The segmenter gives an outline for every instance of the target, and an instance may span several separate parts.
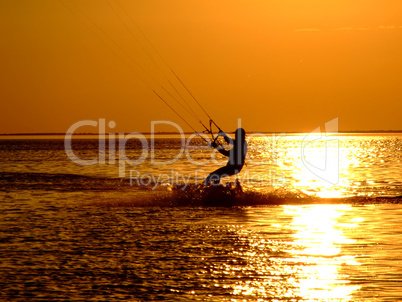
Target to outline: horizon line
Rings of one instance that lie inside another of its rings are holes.
[[[64,133],[38,132],[36,133],[0,133],[0,136],[34,136],[47,135],[51,136],[62,135],[104,135],[115,134],[113,135],[123,134],[125,135],[131,132],[115,133],[94,133],[90,132],[72,133]],[[402,133],[402,130],[341,130],[336,133]],[[310,132],[298,131],[280,131],[282,132],[274,131],[248,131],[248,133],[266,133],[270,134],[275,133],[308,133]],[[168,132],[160,131],[160,132],[153,133],[159,135],[181,134],[177,132]],[[202,132],[182,132],[185,134],[204,133]],[[152,132],[144,132],[140,134],[148,135],[152,134]],[[233,131],[226,133],[235,133]]]

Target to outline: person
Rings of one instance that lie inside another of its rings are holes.
[[[238,128],[235,132],[235,138],[234,140],[228,137],[223,131],[219,131],[218,136],[223,136],[226,142],[234,146],[229,150],[225,150],[223,146],[219,146],[214,142],[210,145],[218,151],[225,156],[229,157],[227,165],[218,169],[207,176],[203,183],[205,185],[215,184],[219,184],[221,178],[227,176],[238,174],[242,169],[244,164],[247,151],[247,143],[245,139],[246,133],[243,128]]]

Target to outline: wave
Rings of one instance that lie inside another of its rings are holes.
[[[130,207],[176,207],[187,206],[191,207],[204,206],[211,207],[222,206],[226,207],[241,206],[282,205],[327,204],[357,204],[402,203],[402,196],[390,197],[376,196],[378,197],[361,196],[338,198],[321,198],[306,194],[299,190],[286,187],[272,188],[268,191],[262,192],[249,189],[244,191],[240,183],[212,186],[205,186],[193,184],[181,184],[171,185],[151,183],[147,186],[138,186],[135,181],[131,184],[128,179],[116,178],[95,177],[82,175],[69,174],[27,173],[9,172],[0,172],[0,191],[8,191],[13,190],[20,191],[25,190],[34,191],[38,190],[49,191],[74,192],[113,192],[113,198],[99,200],[90,204],[101,206],[113,207],[117,206]]]
[[[123,190],[131,188],[130,184],[127,180],[118,178],[109,178],[95,177],[72,174],[60,174],[56,173],[52,174],[46,173],[30,173],[8,172],[0,172],[0,191],[17,190],[34,190],[57,191],[100,191]]]
[[[111,207],[233,207],[256,206],[281,205],[300,205],[323,204],[348,204],[361,205],[391,203],[397,204],[402,203],[402,196],[394,197],[358,197],[336,198],[321,198],[314,196],[310,196],[298,190],[291,190],[287,188],[278,188],[268,192],[261,192],[249,190],[244,192],[240,185],[235,186],[231,185],[207,186],[189,184],[191,185],[177,185],[173,186],[164,192],[150,192],[146,195],[138,196],[134,198],[115,198],[94,203],[92,205]]]

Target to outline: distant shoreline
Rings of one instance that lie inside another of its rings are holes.
[[[359,134],[380,133],[402,133],[402,130],[354,130],[352,131],[339,131],[338,134],[348,134],[355,133]],[[65,135],[68,133],[0,133],[0,136],[56,136]],[[262,131],[250,131],[249,133],[272,134],[279,134],[277,133],[286,134],[301,134],[307,132],[291,131],[282,132]],[[88,135],[92,136],[97,135],[107,135],[110,133],[74,133],[73,135],[83,136]],[[181,133],[175,132],[158,132],[154,135],[177,135]],[[184,134],[189,135],[194,134],[194,132],[184,132]],[[143,135],[151,135],[151,132],[144,132]],[[115,136],[121,133],[114,133]],[[124,133],[125,136],[130,133]],[[199,132],[200,134],[203,132]],[[232,132],[227,132],[230,133]]]

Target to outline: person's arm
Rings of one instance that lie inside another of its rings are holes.
[[[230,144],[234,145],[234,140],[227,136],[226,133],[224,133],[221,129],[218,134],[218,136],[223,136],[226,142]]]
[[[216,143],[217,142],[214,142],[210,145],[213,147],[219,152],[223,155],[229,157],[229,151],[228,151],[223,148],[224,147],[220,145],[219,147]]]

